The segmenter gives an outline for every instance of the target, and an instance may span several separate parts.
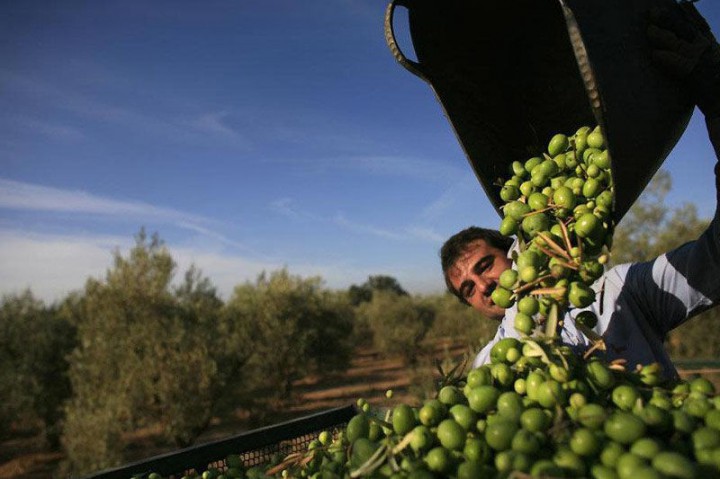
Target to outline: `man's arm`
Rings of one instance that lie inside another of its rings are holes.
[[[690,317],[720,302],[720,231],[717,207],[720,203],[720,163],[715,164],[716,185],[716,214],[708,229],[697,240],[682,246],[648,263],[633,265],[625,279],[627,287],[637,292],[636,302],[649,313],[660,334],[664,335]],[[705,117],[709,137],[718,159],[720,156],[720,47],[709,27],[691,3],[683,2],[675,9],[654,10],[651,14],[648,37],[653,47],[653,60],[656,65],[679,82],[688,93]]]
[[[653,9],[650,13],[650,20],[647,34],[652,48],[652,56],[654,64],[668,75],[680,82],[705,117],[710,140],[715,150],[716,156],[720,159],[720,47],[708,24],[696,9],[693,4],[683,0],[675,9]]]

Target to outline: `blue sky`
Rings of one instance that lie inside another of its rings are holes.
[[[39,297],[51,302],[82,286],[89,276],[100,277],[111,264],[113,250],[127,251],[141,227],[163,238],[182,271],[194,262],[227,298],[235,285],[254,279],[262,271],[285,267],[301,276],[321,275],[330,288],[345,288],[375,274],[389,274],[414,293],[439,292],[443,289],[437,254],[444,238],[470,224],[496,226],[499,220],[476,180],[453,133],[429,87],[399,66],[388,51],[383,36],[384,0],[284,1],[41,1],[3,2],[0,34],[0,294],[17,293],[28,286]],[[701,117],[697,115],[665,164],[674,178],[673,203],[694,202],[705,217],[714,211],[713,157]],[[697,3],[715,31],[720,31],[720,6],[710,0]]]

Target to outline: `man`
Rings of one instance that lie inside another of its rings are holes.
[[[603,337],[607,349],[604,354],[607,360],[624,358],[631,367],[658,362],[667,378],[678,375],[662,343],[669,332],[693,316],[720,303],[720,218],[717,210],[707,230],[695,241],[688,243],[649,262],[619,265],[607,271],[593,286],[596,293],[596,302],[585,309],[593,311],[599,317],[594,332]],[[688,15],[683,22],[662,12],[653,12],[648,36],[654,48],[653,57],[658,66],[678,78],[689,92],[704,115],[711,143],[720,160],[720,47],[704,21],[691,5],[685,5]],[[491,293],[497,287],[499,275],[513,264],[508,257],[513,241],[496,231],[471,227],[452,236],[441,248],[441,261],[447,287],[457,297],[489,318],[500,321],[496,335],[480,352],[473,363],[474,368],[488,362],[491,347],[503,337],[519,337],[513,326],[517,310],[515,306],[506,310],[492,303]],[[574,317],[582,310],[574,309],[566,314],[561,334],[562,342],[580,351],[591,347],[591,341],[575,327]],[[720,205],[720,162],[715,167],[717,198]]]
[[[508,253],[513,243],[513,239],[502,235],[497,231],[475,227],[470,227],[456,234],[446,241],[441,250],[441,262],[447,288],[463,302],[475,308],[487,318],[499,321],[505,316],[505,309],[494,304],[489,296],[497,285],[499,276],[502,272],[511,267],[512,262],[508,257]]]

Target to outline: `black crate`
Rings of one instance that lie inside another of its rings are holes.
[[[260,428],[224,439],[179,450],[132,463],[116,468],[105,470],[86,477],[86,479],[130,479],[134,476],[146,475],[155,472],[165,477],[179,478],[192,472],[201,473],[211,467],[222,471],[228,468],[224,460],[228,455],[239,455],[247,468],[269,462],[272,457],[278,453],[282,456],[292,453],[306,450],[309,443],[322,431],[342,428],[357,412],[354,406],[350,405],[329,410],[271,426]]]

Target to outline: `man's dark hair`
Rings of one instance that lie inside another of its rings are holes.
[[[508,252],[513,243],[513,239],[500,233],[499,231],[495,230],[471,226],[451,236],[443,245],[440,251],[441,263],[446,286],[449,292],[459,298],[461,302],[467,304],[467,301],[462,296],[459,291],[454,288],[449,279],[448,274],[449,269],[460,257],[466,250],[468,245],[473,242],[479,240],[485,241],[490,246]]]

